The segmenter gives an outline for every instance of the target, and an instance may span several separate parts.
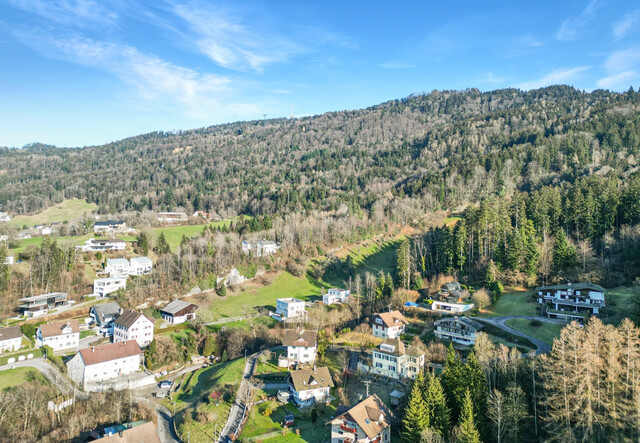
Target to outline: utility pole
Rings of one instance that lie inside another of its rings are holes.
[[[369,385],[373,382],[370,380],[366,380],[361,383],[365,384],[366,388],[366,396],[368,399],[369,395]]]

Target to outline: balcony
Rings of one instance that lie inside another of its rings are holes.
[[[356,434],[356,432],[357,432],[355,428],[351,428],[345,425],[340,425],[340,429],[345,432],[347,432],[352,434]]]

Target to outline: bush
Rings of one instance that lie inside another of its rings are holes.
[[[537,319],[533,319],[530,321],[530,325],[536,327],[542,326],[543,322]]]

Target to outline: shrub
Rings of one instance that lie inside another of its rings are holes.
[[[530,325],[536,327],[542,326],[543,322],[537,319],[533,319],[530,321]]]

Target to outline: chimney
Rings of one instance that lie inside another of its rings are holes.
[[[95,347],[91,347],[92,352],[95,352]]]

